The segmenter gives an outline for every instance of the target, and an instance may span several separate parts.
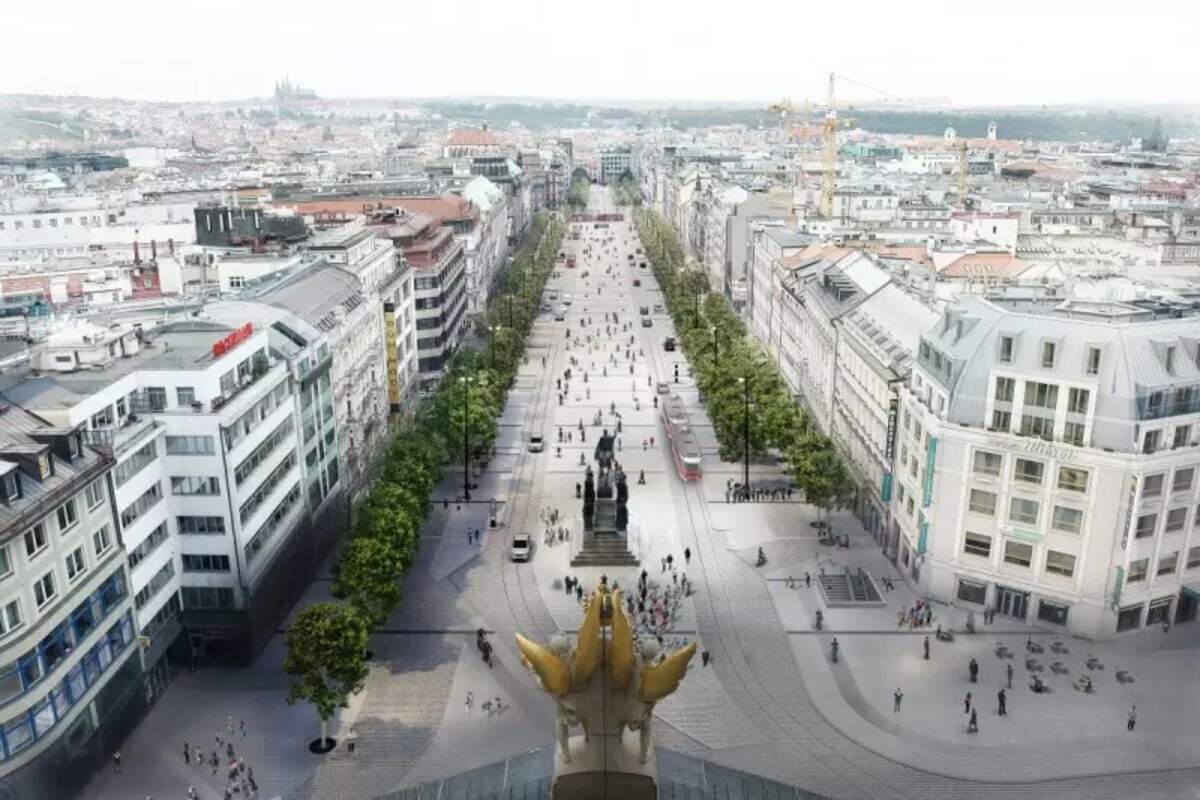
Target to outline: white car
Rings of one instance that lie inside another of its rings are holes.
[[[532,548],[532,538],[530,534],[526,533],[518,533],[513,536],[512,544],[510,550],[510,556],[512,561],[517,562],[526,562],[530,559]]]
[[[529,452],[536,453],[542,452],[544,449],[544,438],[540,435],[536,434],[530,436],[528,447]]]
[[[669,394],[670,390],[668,383],[660,381],[656,386],[656,392],[661,395]]]
[[[572,296],[568,293],[564,293],[562,297],[562,303],[567,306],[570,306],[572,303]]]

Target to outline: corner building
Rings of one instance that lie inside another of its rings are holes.
[[[85,444],[81,426],[51,426],[19,408],[5,405],[0,413],[0,796],[25,800],[69,796],[108,756],[140,716],[145,703],[140,688],[141,665],[135,642],[133,603],[107,479],[113,460]]]
[[[1194,309],[1160,303],[1034,302],[971,296],[950,309],[921,339],[911,381],[900,391],[900,421],[896,433],[892,508],[894,556],[917,589],[934,599],[978,612],[991,605],[998,615],[1092,639],[1108,639],[1153,625],[1190,623],[1196,620],[1200,579],[1200,318]]]

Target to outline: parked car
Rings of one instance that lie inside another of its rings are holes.
[[[646,316],[650,313],[648,306],[641,306],[639,310],[640,315]]]
[[[670,387],[668,383],[660,381],[656,385],[656,392],[659,394],[668,394],[670,391]]]
[[[510,552],[511,560],[515,562],[526,562],[530,559],[532,548],[532,538],[530,534],[526,533],[518,533],[513,536]]]
[[[657,303],[653,305],[653,311],[656,313],[661,313],[665,310],[662,304]]]
[[[536,434],[530,436],[528,448],[530,452],[536,453],[544,451],[544,440],[543,436]]]
[[[645,316],[641,318],[641,326],[644,328],[648,328],[652,327],[652,320],[648,317]]]
[[[641,280],[635,278],[632,283],[634,287],[639,287],[643,284],[641,284]]]
[[[664,351],[672,352],[676,350],[676,341],[674,337],[668,337],[664,339]]]

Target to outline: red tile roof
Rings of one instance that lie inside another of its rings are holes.
[[[1016,278],[1034,265],[1016,258],[1006,253],[977,253],[975,254],[965,254],[956,259],[939,272],[939,277],[952,278],[974,278],[983,277]]]
[[[436,197],[404,197],[392,198],[393,205],[414,213],[424,213],[448,222],[478,219],[479,211],[471,202],[451,193]]]
[[[459,128],[453,131],[447,139],[447,145],[452,146],[494,146],[500,143],[491,131],[487,130]]]

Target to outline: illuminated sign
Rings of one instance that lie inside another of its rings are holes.
[[[1137,496],[1138,480],[1137,476],[1132,476],[1130,479],[1123,529],[1122,541],[1121,543],[1122,549],[1126,549],[1127,547],[1133,521],[1134,512]]]
[[[253,334],[253,328],[251,323],[247,323],[241,327],[236,329],[226,336],[212,345],[212,351],[214,358],[220,358],[240,344],[247,340]]]
[[[936,452],[937,448],[937,438],[929,435],[928,442],[927,462],[923,488],[923,507],[929,507],[932,499]]]
[[[1075,462],[1077,454],[1072,448],[1052,444],[1039,439],[1024,438],[1018,441],[1011,441],[998,437],[988,437],[987,446],[1015,452],[1047,457],[1066,462]]]
[[[393,303],[384,303],[385,336],[387,356],[388,390],[390,406],[392,413],[399,413],[401,409],[401,395],[398,371],[399,367],[396,345],[397,326],[396,322],[395,307]]]
[[[885,454],[888,465],[891,466],[894,459],[895,451],[895,442],[897,430],[898,408],[898,399],[894,397],[889,400],[887,420],[887,436],[885,445],[886,449]]]

